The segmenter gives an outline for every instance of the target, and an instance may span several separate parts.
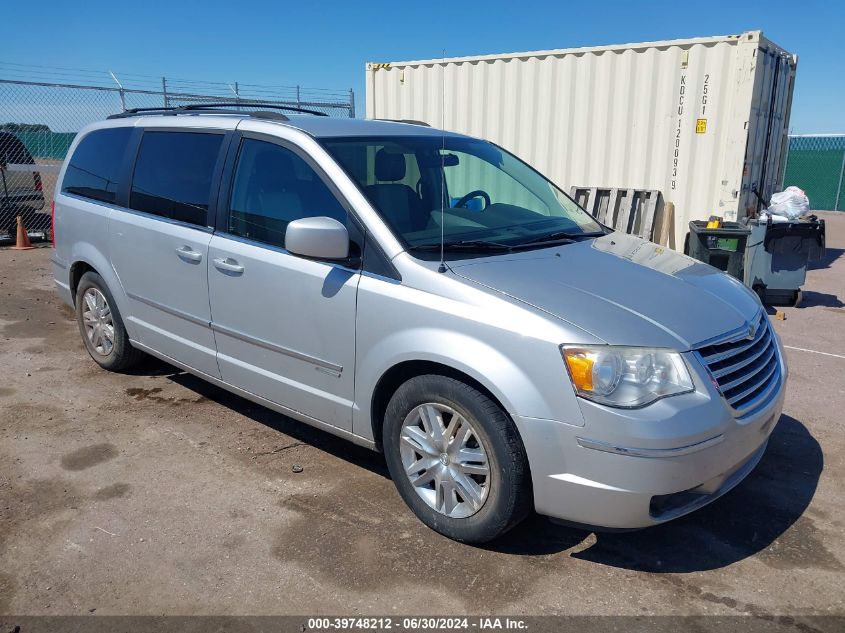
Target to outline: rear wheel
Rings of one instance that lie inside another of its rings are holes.
[[[530,476],[522,442],[510,417],[491,399],[471,386],[452,378],[436,375],[414,377],[401,386],[390,400],[385,415],[383,441],[385,456],[393,480],[405,502],[427,526],[453,539],[477,543],[488,541],[504,533],[525,517],[532,505]]]
[[[76,307],[77,319],[81,335],[86,348],[94,361],[104,368],[111,371],[121,371],[133,367],[144,359],[144,353],[132,347],[121,317],[116,307],[113,297],[99,274],[90,270],[82,276],[76,291]]]

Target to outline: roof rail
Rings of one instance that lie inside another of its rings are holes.
[[[192,114],[206,110],[224,114],[238,114],[285,121],[290,119],[279,112],[258,112],[254,113],[241,111],[241,107],[258,108],[296,112],[318,116],[328,116],[326,113],[314,110],[292,106],[277,105],[257,102],[221,102],[219,103],[205,103],[166,107],[135,108],[129,109],[122,112],[110,115],[106,118],[111,119],[125,118],[142,115],[167,115]]]
[[[427,127],[431,127],[430,124],[423,121],[410,119],[394,119],[381,118],[373,120],[381,121],[402,123],[421,126]]]

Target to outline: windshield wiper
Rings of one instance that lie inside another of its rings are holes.
[[[447,242],[443,243],[443,249],[447,251],[462,250],[479,250],[502,251],[509,251],[513,249],[513,246],[497,242],[481,240],[461,240],[459,241]],[[427,251],[438,251],[442,248],[440,243],[428,244],[410,246],[408,250]]]
[[[446,242],[442,245],[445,251],[467,250],[484,251],[510,251],[558,242],[567,243],[575,241],[580,238],[596,237],[607,234],[603,232],[577,233],[559,231],[525,242],[512,244],[483,240],[465,240]],[[409,250],[437,252],[442,248],[439,243],[408,246]]]
[[[521,248],[530,247],[551,242],[562,242],[567,243],[576,241],[580,238],[587,238],[603,236],[606,232],[576,233],[565,231],[558,231],[531,240],[527,242],[515,244],[513,248]]]

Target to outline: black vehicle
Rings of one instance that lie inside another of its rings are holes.
[[[13,166],[35,164],[34,159],[22,141],[12,133],[7,131],[0,131],[0,234],[15,235],[17,215],[22,216],[24,223],[29,231],[41,231],[46,233],[50,228],[50,215],[43,212],[45,205],[41,177],[37,171],[19,171]]]

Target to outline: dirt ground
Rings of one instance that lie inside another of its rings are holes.
[[[99,370],[84,351],[72,313],[56,297],[48,268],[49,247],[24,252],[0,250],[0,614],[253,614],[711,614],[756,616],[845,614],[845,444],[842,427],[845,390],[845,214],[828,214],[828,257],[810,271],[802,308],[786,308],[787,321],[773,321],[785,344],[791,372],[786,407],[762,462],[742,485],[709,507],[666,525],[634,533],[599,534],[556,526],[537,516],[485,549],[454,543],[425,528],[400,501],[380,456],[288,419],[153,360],[129,376]]]

